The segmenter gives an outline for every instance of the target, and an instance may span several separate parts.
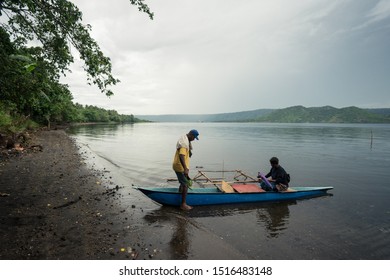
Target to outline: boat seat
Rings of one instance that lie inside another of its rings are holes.
[[[221,190],[222,192],[227,193],[234,193],[235,191],[232,187],[231,185],[224,181],[222,181]]]

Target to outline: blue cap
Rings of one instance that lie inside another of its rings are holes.
[[[199,141],[198,135],[199,137],[199,132],[197,130],[193,129],[189,132],[189,133],[193,135],[197,141],[198,139]]]

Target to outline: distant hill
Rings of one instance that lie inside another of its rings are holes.
[[[383,114],[379,114],[369,110],[356,107],[349,107],[338,109],[330,106],[318,107],[312,107],[308,108],[301,106],[296,106],[283,109],[276,110],[265,116],[259,117],[253,120],[257,122],[293,123],[390,123],[390,117]]]
[[[212,114],[181,114],[175,115],[171,114],[163,115],[137,115],[136,117],[140,119],[152,121],[157,122],[239,122],[252,120],[268,114],[276,109],[259,109],[257,110],[247,111],[230,113]]]
[[[372,113],[373,113],[386,116],[389,117],[390,117],[390,108],[377,108],[375,109],[365,109],[368,111]]]
[[[390,108],[372,109],[364,109],[356,107],[336,108],[330,106],[316,107],[295,106],[282,109],[260,109],[256,110],[221,114],[203,114],[159,115],[137,115],[136,117],[140,119],[156,122],[261,122],[284,123],[390,123]]]

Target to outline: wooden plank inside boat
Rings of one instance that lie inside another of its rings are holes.
[[[259,185],[251,184],[234,184],[233,183],[232,188],[239,193],[252,193],[265,192],[264,190],[259,187]]]
[[[224,181],[222,181],[221,190],[226,193],[234,193],[235,191],[231,185]]]

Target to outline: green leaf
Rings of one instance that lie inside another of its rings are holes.
[[[30,63],[32,64],[25,65],[24,68],[25,68],[27,72],[32,72],[37,66],[37,64],[35,63]]]
[[[42,91],[39,91],[39,95],[44,98],[49,102],[51,102],[50,98]]]
[[[12,59],[16,60],[30,63],[31,61],[32,63],[32,59],[29,56],[16,54],[11,54],[13,55],[8,56]]]

